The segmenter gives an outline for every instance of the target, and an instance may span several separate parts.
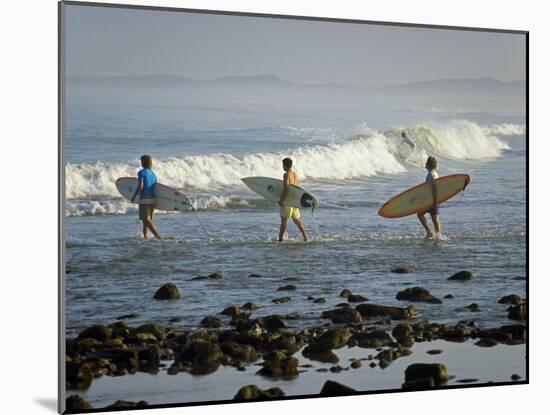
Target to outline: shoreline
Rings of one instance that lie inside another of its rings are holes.
[[[166,403],[170,401],[162,392],[170,394],[174,385],[199,388],[187,391],[196,403],[213,400],[246,400],[309,395],[332,396],[388,390],[420,390],[449,386],[523,381],[525,376],[526,304],[518,295],[502,297],[499,302],[509,305],[509,324],[480,329],[474,317],[450,325],[417,318],[423,303],[436,304],[440,301],[420,286],[399,291],[395,297],[406,300],[407,306],[400,307],[372,304],[367,298],[344,289],[340,294],[342,302],[335,306],[319,308],[324,323],[300,330],[291,327],[303,317],[296,313],[285,315],[262,315],[254,303],[228,307],[204,318],[198,328],[187,330],[180,330],[151,323],[133,327],[128,324],[134,315],[120,316],[120,320],[107,326],[97,325],[86,328],[76,338],[67,339],[67,407],[76,410],[89,409],[99,404],[107,407],[109,398],[126,399],[129,391],[136,401],[118,402],[116,407],[156,405],[154,385],[159,385],[159,402]],[[172,284],[166,284],[155,293],[156,301],[177,301],[179,290]],[[294,287],[291,283],[279,288],[281,302]],[[138,384],[124,391],[124,381],[120,377]],[[224,326],[221,316],[231,317],[230,323]],[[319,305],[325,304],[319,299],[311,297],[310,301]],[[174,403],[192,403],[179,397]],[[490,373],[479,373],[484,366]],[[503,360],[510,363],[502,369]],[[459,356],[460,364],[453,363]]]

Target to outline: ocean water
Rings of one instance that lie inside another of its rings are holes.
[[[180,329],[195,329],[206,315],[217,315],[226,307],[252,301],[260,306],[252,316],[298,312],[302,318],[288,322],[298,329],[326,324],[320,313],[343,301],[339,293],[344,287],[369,298],[370,303],[405,306],[409,303],[395,300],[396,292],[415,285],[427,288],[438,298],[453,294],[440,305],[417,303],[421,318],[452,324],[474,318],[482,328],[510,324],[506,305],[496,303],[504,294],[526,295],[526,150],[525,119],[522,114],[488,112],[401,109],[329,111],[281,107],[164,105],[156,102],[127,104],[75,101],[66,107],[66,261],[66,327],[69,338],[91,324],[109,324],[123,314],[138,313],[131,325],[153,322]],[[424,162],[429,154],[438,157],[438,174],[468,173],[473,180],[465,192],[441,206],[440,215],[444,240],[426,240],[416,216],[387,220],[377,215],[378,208],[392,196],[425,180]],[[123,200],[113,184],[118,177],[137,175],[140,154],[152,154],[159,182],[182,189],[193,201],[197,214],[157,212],[154,221],[165,240],[142,240],[137,207]],[[282,177],[281,159],[290,156],[303,186],[315,194],[322,205],[314,212],[302,209],[301,215],[311,241],[304,243],[293,223],[289,223],[287,241],[278,244],[279,210],[245,187],[240,178],[248,176]],[[492,355],[495,370],[482,376],[477,371],[469,376],[506,381],[501,363],[511,371],[523,366],[522,350],[513,354],[518,361],[511,362],[506,351]],[[171,303],[152,300],[156,290],[167,281],[178,285],[184,298]],[[98,404],[111,400],[109,380],[99,379],[87,396]],[[141,394],[152,387],[145,378],[131,392],[156,403],[174,398],[165,392]],[[368,388],[400,387],[402,371],[389,380],[382,376]],[[459,270],[469,270],[475,275],[471,282],[454,283],[446,279]],[[210,389],[190,391],[197,400],[214,399]],[[191,281],[191,278],[221,271],[221,280]],[[389,271],[396,266],[413,267],[414,273],[397,275]],[[400,138],[403,129],[416,144],[413,149]],[[277,291],[288,282],[297,285],[297,291]],[[303,381],[293,393],[312,393]],[[481,311],[474,313],[463,307],[478,302]],[[326,298],[326,304],[313,304],[308,296]],[[290,295],[288,303],[276,304],[271,300]],[[217,399],[230,399],[235,392],[220,395]],[[184,318],[179,323],[168,322],[176,316]],[[178,384],[171,376],[161,382]]]

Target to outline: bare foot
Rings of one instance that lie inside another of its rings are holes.
[[[304,235],[303,240],[307,242],[308,241],[308,237],[306,235],[305,237]]]
[[[427,233],[425,237],[425,239],[433,239],[434,235],[431,233]]]

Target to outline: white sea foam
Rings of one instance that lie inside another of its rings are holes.
[[[489,135],[506,136],[524,135],[526,132],[526,125],[522,124],[502,123],[504,124],[495,124],[484,126],[482,128],[485,134]]]

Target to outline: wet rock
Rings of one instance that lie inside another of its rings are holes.
[[[235,306],[228,306],[230,307],[226,307],[220,314],[233,317],[238,316],[241,314],[241,311],[239,307]]]
[[[159,288],[155,293],[153,298],[157,300],[172,300],[181,298],[181,292],[175,284],[171,283],[166,283]]]
[[[92,405],[85,399],[79,395],[71,395],[73,396],[69,396],[66,400],[66,411],[80,411],[93,408],[92,407]]]
[[[447,370],[445,366],[442,364],[435,363],[431,364],[421,363],[416,363],[408,366],[405,371],[405,382],[422,379],[429,378],[433,379],[434,385],[440,385],[446,382],[448,378]]]
[[[368,301],[368,298],[358,294],[350,294],[347,298],[348,302],[352,303],[363,302]]]
[[[342,297],[346,298],[350,296],[348,295],[352,295],[352,292],[351,291],[347,289],[343,289],[340,293],[339,296]]]
[[[498,303],[503,304],[509,304],[516,305],[520,304],[522,300],[521,300],[520,296],[519,296],[515,294],[511,294],[513,295],[509,295],[501,297],[498,301]]]
[[[455,297],[451,294],[448,294],[444,296],[444,299],[452,299]]]
[[[284,319],[289,320],[297,320],[302,318],[301,314],[300,314],[297,312],[291,312],[293,313],[286,314],[284,317]]]
[[[213,316],[208,316],[204,318],[203,318],[200,323],[201,326],[207,328],[219,328],[223,326],[223,324],[222,320]]]
[[[325,298],[316,298],[318,299],[314,299],[313,302],[314,303],[318,304],[322,304],[326,303],[326,302]]]
[[[286,303],[291,301],[291,297],[285,296],[287,297],[283,297],[277,298],[272,300],[273,303],[278,304]]]
[[[254,347],[250,345],[245,344],[241,344],[234,342],[228,342],[220,345],[222,350],[225,354],[230,356],[234,359],[239,361],[252,362],[258,360],[258,355]]]
[[[497,346],[499,342],[496,340],[492,338],[484,338],[475,343],[476,346],[483,347],[487,347],[485,348]]]
[[[467,328],[458,326],[451,328],[445,328],[441,333],[441,337],[447,341],[462,342],[466,341],[471,335],[471,331]]]
[[[362,318],[361,319],[361,314],[357,311],[350,307],[343,307],[337,309],[326,311],[322,313],[322,318],[330,319],[334,323],[353,323],[360,322]]]
[[[279,287],[277,291],[293,291],[297,289],[296,285],[292,284],[289,284]]]
[[[199,281],[208,280],[208,276],[196,276],[198,277],[191,278],[190,281]]]
[[[93,378],[93,373],[91,369],[89,364],[85,363],[66,363],[66,375],[67,389],[83,390],[87,389],[91,386]]]
[[[165,330],[159,324],[155,323],[149,323],[138,327],[135,331],[136,334],[144,333],[145,334],[150,334],[152,335],[159,341],[163,340],[166,334]]]
[[[512,380],[515,381],[521,379],[521,376],[517,375],[518,374],[513,374],[511,377]]]
[[[173,323],[180,322],[184,320],[183,317],[177,316],[178,317],[174,317],[169,320],[169,322]]]
[[[222,279],[223,277],[222,273],[218,272],[215,272],[208,275],[208,279],[213,280]]]
[[[338,349],[346,345],[348,341],[352,336],[351,330],[344,328],[335,328],[327,331],[322,335],[318,338],[313,340],[304,350],[304,355],[310,354],[314,354],[323,353],[329,352],[334,349]]]
[[[158,346],[152,346],[142,350],[138,352],[139,366],[139,370],[145,372],[154,373],[158,372],[160,363],[160,356],[161,352]]]
[[[262,275],[255,273],[251,273],[253,274],[249,274],[248,277],[251,278],[262,278]]]
[[[347,395],[356,393],[356,390],[340,383],[333,381],[327,380],[324,384],[320,392],[320,396],[336,396]]]
[[[270,331],[276,330],[289,327],[288,325],[284,320],[282,316],[278,315],[270,315],[258,319],[257,321],[260,326],[264,329]]]
[[[337,365],[338,366],[333,366],[328,370],[332,373],[338,373],[342,371],[343,370],[344,370],[341,366]]]
[[[223,352],[217,343],[211,341],[201,340],[195,340],[185,347],[182,350],[176,357],[176,361],[198,362],[217,361],[223,357]]]
[[[467,378],[463,379],[460,379],[455,382],[459,383],[472,383],[479,382],[479,379],[475,378]]]
[[[363,332],[354,334],[352,339],[356,341],[358,346],[364,348],[377,348],[385,346],[394,342],[390,335],[383,331],[379,330],[376,330],[368,333]]]
[[[339,358],[336,354],[330,351],[322,353],[308,353],[304,351],[303,350],[302,355],[305,357],[310,360],[319,362],[324,363],[330,363],[334,364],[338,363],[340,359]]]
[[[402,389],[405,390],[420,390],[424,389],[433,388],[435,385],[434,379],[431,377],[426,377],[422,378],[414,379],[404,382],[402,385]]]
[[[415,286],[417,287],[408,288],[404,290],[397,293],[396,298],[398,300],[402,300],[418,302],[425,302],[433,304],[442,304],[441,300],[431,295],[431,294],[426,288]]]
[[[413,327],[410,324],[402,323],[400,324],[399,324],[392,330],[392,334],[395,338],[408,337],[413,335],[414,331]]]
[[[432,350],[428,350],[427,353],[431,355],[435,355],[443,353],[443,350],[439,349],[430,349]]]
[[[400,357],[409,355],[412,353],[410,349],[406,348],[393,348],[384,350],[377,354],[375,358],[379,360],[381,369],[387,367],[393,361]]]
[[[84,330],[78,335],[77,339],[91,338],[99,341],[103,341],[111,338],[112,332],[112,328],[101,325],[94,325]]]
[[[149,405],[147,401],[140,401],[136,402],[132,401],[119,400],[117,401],[111,405],[110,405],[105,408],[124,408],[141,407]]]
[[[400,274],[414,273],[414,269],[409,267],[398,267],[391,269],[391,271],[389,272]]]
[[[362,367],[362,362],[359,360],[355,360],[353,361],[352,361],[350,365],[353,369],[357,369],[361,367]]]
[[[276,387],[265,390],[260,389],[257,385],[248,385],[242,387],[236,394],[233,399],[237,401],[241,401],[259,399],[273,398],[280,397],[284,396],[284,392],[280,388]]]
[[[265,356],[263,366],[258,373],[263,376],[274,378],[292,378],[298,375],[298,368],[299,360],[293,357],[289,357],[285,354],[281,352],[272,352]]]
[[[415,305],[410,305],[406,308],[386,306],[371,304],[360,304],[354,309],[358,311],[363,318],[378,317],[389,317],[395,320],[402,320],[411,319],[417,316],[417,311]]]
[[[334,306],[336,307],[351,307],[349,303],[339,303]]]
[[[103,343],[93,338],[84,338],[82,339],[77,341],[75,349],[79,352],[82,353],[94,352],[97,349],[101,347]]]
[[[455,281],[468,281],[472,279],[473,278],[473,274],[471,272],[463,270],[456,273],[449,277],[448,280]]]
[[[140,315],[136,313],[131,313],[133,314],[128,314],[122,315],[118,317],[116,317],[116,320],[121,320],[136,319],[140,317]]]
[[[259,306],[254,303],[250,302],[246,302],[242,307],[242,309],[246,310],[251,311],[255,310],[259,308]]]
[[[527,316],[527,307],[526,303],[522,303],[514,306],[511,306],[508,310],[508,318],[515,320],[526,320]]]
[[[481,311],[479,305],[480,304],[475,303],[471,303],[471,304],[465,307],[466,308],[473,312],[479,312]]]

